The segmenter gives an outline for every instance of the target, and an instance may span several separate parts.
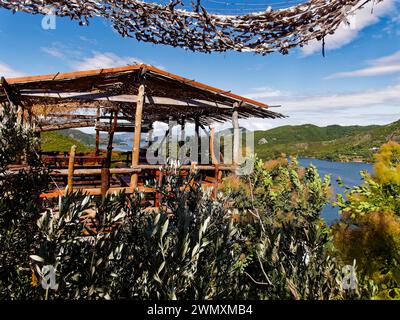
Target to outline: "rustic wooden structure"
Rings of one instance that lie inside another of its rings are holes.
[[[185,48],[193,51],[208,52],[217,51],[222,52],[230,50],[266,54],[277,51],[286,54],[290,48],[304,45],[313,40],[322,40],[323,47],[325,36],[333,33],[343,23],[347,23],[347,17],[367,4],[374,5],[384,0],[308,0],[290,7],[273,10],[270,6],[264,11],[251,13],[243,15],[233,15],[213,14],[209,13],[200,0],[193,1],[171,0],[169,4],[165,5],[137,0],[76,0],[72,1],[60,0],[0,0],[0,8],[37,14],[52,14],[77,20],[82,25],[87,25],[93,16],[102,17],[111,21],[115,30],[123,36],[135,37],[136,40]],[[189,5],[189,10],[181,6],[185,3]]]
[[[229,165],[220,163],[220,154],[213,148],[214,130],[209,133],[211,163],[197,164],[196,169],[211,171],[217,183],[223,170],[233,171],[238,160],[240,150],[238,119],[254,117],[259,118],[278,118],[284,116],[270,110],[268,105],[173,74],[149,65],[142,64],[125,67],[64,73],[18,78],[2,79],[0,89],[0,102],[8,101],[21,108],[20,121],[34,121],[38,132],[68,128],[94,127],[96,132],[96,150],[94,155],[77,155],[73,146],[69,155],[47,155],[44,159],[51,159],[58,163],[64,162],[69,164],[67,168],[55,166],[51,173],[53,177],[68,176],[67,183],[69,190],[83,189],[87,193],[98,195],[119,191],[132,192],[136,187],[143,191],[154,192],[146,187],[140,178],[151,171],[161,184],[163,178],[160,172],[160,166],[141,162],[141,134],[150,132],[155,121],[167,122],[176,121],[183,129],[186,123],[194,123],[196,133],[216,122],[233,121],[234,131],[234,163]],[[132,156],[128,167],[112,167],[114,132],[133,132],[133,141]],[[86,180],[76,181],[75,177],[100,176],[99,187],[90,188],[84,187]],[[107,151],[103,152],[99,150],[99,131],[106,131],[108,135]],[[113,185],[113,177],[118,175],[131,176],[118,186]],[[49,197],[62,194],[65,190],[56,190],[44,196]],[[193,170],[193,163],[181,167],[186,170]],[[93,167],[83,165],[89,163],[102,165]],[[166,132],[171,135],[172,128]]]

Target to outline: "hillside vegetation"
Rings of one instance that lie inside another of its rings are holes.
[[[75,129],[64,129],[66,130],[61,130],[57,131],[57,133],[63,136],[69,137],[73,139],[78,141],[87,146],[95,146],[95,135],[93,134],[89,134],[79,130]]]
[[[390,124],[381,126],[377,125],[365,126],[345,126],[333,125],[325,127],[320,127],[310,124],[295,126],[284,126],[264,131],[255,131],[255,151],[258,156],[265,160],[276,158],[283,154],[337,161],[358,161],[373,162],[373,156],[377,151],[380,146],[390,140],[400,142],[400,120]],[[44,151],[68,151],[73,144],[78,145],[78,152],[85,152],[93,150],[95,138],[93,134],[85,133],[79,130],[70,129],[56,132],[47,132],[42,134],[42,146]],[[131,138],[130,136],[121,135],[115,137],[114,145],[126,143],[126,139]],[[107,137],[103,134],[101,137],[102,141],[106,141]]]
[[[77,152],[87,152],[92,151],[93,148],[80,141],[69,136],[66,136],[57,132],[42,132],[41,137],[41,147],[43,151],[47,152],[54,151],[58,151],[65,152],[70,151],[72,145],[77,145]]]
[[[298,126],[284,126],[265,131],[255,131],[255,151],[262,159],[268,159],[276,157],[282,154],[291,155],[296,155],[300,157],[311,157],[315,158],[339,161],[372,161],[374,153],[378,150],[378,147],[389,140],[400,141],[400,120],[390,124],[381,126],[343,126],[335,125],[324,127],[320,127],[309,124]]]

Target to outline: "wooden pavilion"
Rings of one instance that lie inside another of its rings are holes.
[[[94,127],[96,132],[96,151],[92,154],[76,155],[73,147],[70,154],[43,155],[43,159],[47,161],[53,178],[68,184],[69,190],[78,189],[93,195],[103,195],[108,192],[124,191],[131,194],[136,187],[142,191],[152,193],[153,189],[146,188],[144,180],[150,177],[158,179],[162,184],[162,174],[160,165],[148,164],[141,155],[141,133],[151,133],[154,122],[177,122],[183,129],[186,123],[195,123],[196,137],[200,136],[199,130],[218,122],[233,121],[233,164],[220,164],[220,157],[213,148],[214,132],[212,128],[209,133],[211,164],[192,163],[181,168],[188,171],[195,165],[197,169],[212,173],[208,183],[217,184],[223,171],[232,171],[237,167],[240,151],[239,118],[279,118],[284,116],[270,110],[268,105],[170,73],[150,65],[140,64],[123,67],[15,78],[1,79],[0,94],[0,102],[10,102],[18,107],[18,121],[34,122],[38,132],[49,131],[71,128]],[[113,138],[115,132],[132,132],[133,146],[124,165],[113,165]],[[108,133],[107,151],[103,152],[99,148],[101,130]],[[42,197],[50,198],[62,194],[65,189],[58,186]],[[171,135],[172,127],[166,132]],[[152,138],[148,136],[150,143]]]

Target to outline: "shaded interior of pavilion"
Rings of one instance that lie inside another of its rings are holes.
[[[149,160],[149,149],[157,143],[158,149],[154,154],[160,159],[180,158],[177,153],[171,155],[171,145],[176,141],[178,147],[188,139],[195,142],[195,158],[181,165],[182,175],[191,170],[196,170],[204,186],[216,189],[224,174],[234,173],[240,162],[242,140],[240,134],[239,119],[254,118],[270,119],[281,118],[282,114],[270,110],[271,106],[222,90],[165,71],[149,65],[140,64],[125,67],[83,71],[16,78],[1,79],[0,102],[9,102],[18,107],[18,121],[33,123],[39,136],[42,132],[74,128],[91,128],[96,135],[94,152],[80,153],[72,146],[69,153],[53,152],[41,152],[42,160],[50,170],[52,182],[47,193],[42,194],[43,199],[57,197],[65,192],[66,186],[70,190],[81,190],[89,194],[96,195],[122,191],[130,193],[137,189],[152,196],[156,207],[159,199],[155,189],[145,183],[150,180],[162,185],[164,177],[162,168],[166,163],[155,163],[154,159]],[[221,139],[215,135],[213,127],[216,123],[225,123],[232,121],[232,146],[229,150],[229,155],[225,154],[215,141]],[[116,151],[113,145],[115,135],[121,132],[132,133],[132,150],[123,153]],[[153,135],[154,123],[165,123],[167,128],[161,136]],[[181,135],[177,140],[172,139],[174,128]],[[188,125],[192,128],[191,138],[185,135]],[[100,137],[105,137],[105,148],[100,148]],[[205,156],[201,146],[208,142]]]

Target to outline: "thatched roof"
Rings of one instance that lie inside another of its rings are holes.
[[[74,122],[94,121],[94,115],[89,113],[99,108],[103,111],[103,115],[118,110],[120,117],[130,122],[134,121],[136,102],[139,84],[144,83],[146,96],[143,117],[144,123],[150,124],[156,121],[168,122],[169,120],[193,122],[197,117],[202,124],[210,124],[214,122],[221,122],[231,119],[234,103],[238,105],[237,109],[240,118],[279,118],[284,116],[270,110],[267,104],[250,99],[185,78],[145,64],[140,64],[124,67],[64,73],[25,77],[4,79],[0,87],[0,103],[15,98],[17,104],[21,104],[35,115],[45,115],[51,118],[74,119]],[[87,110],[83,113],[76,110]]]

